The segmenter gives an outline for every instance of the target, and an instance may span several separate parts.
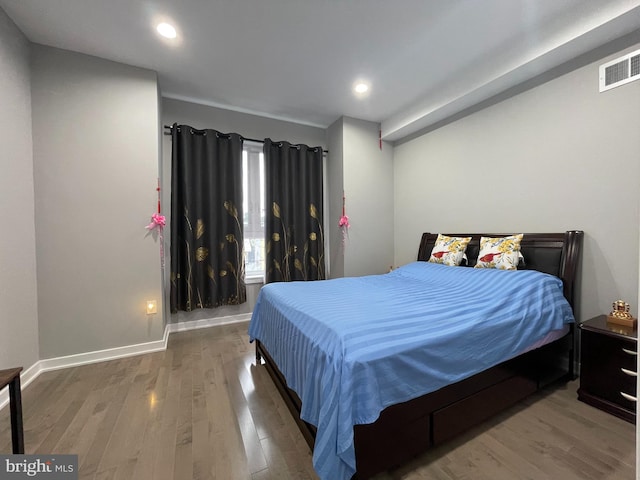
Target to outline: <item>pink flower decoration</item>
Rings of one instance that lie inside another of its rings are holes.
[[[338,224],[340,228],[341,227],[345,227],[349,228],[350,226],[349,222],[349,218],[347,215],[343,215],[340,219]]]
[[[166,222],[165,216],[161,215],[157,213],[154,213],[151,218],[151,223],[144,228],[151,230],[157,227],[161,228],[165,226]]]

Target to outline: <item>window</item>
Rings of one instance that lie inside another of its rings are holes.
[[[261,143],[245,141],[243,148],[243,212],[245,271],[246,280],[256,279],[263,280],[265,271],[265,246],[264,229],[265,219],[264,170],[264,156]]]
[[[265,232],[264,228],[265,222],[265,180],[263,144],[245,140],[243,144],[243,214],[245,269],[245,278],[248,283],[255,283],[264,281],[265,271]],[[324,200],[324,230],[328,232],[327,214],[329,206],[326,194]],[[323,160],[323,181],[325,186],[327,181],[326,160],[326,155]],[[325,258],[329,257],[329,250],[328,235],[325,235]],[[329,278],[329,266],[328,261],[325,268],[327,278]]]

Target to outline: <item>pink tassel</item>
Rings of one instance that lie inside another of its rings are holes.
[[[343,191],[342,204],[343,202],[342,209],[342,215],[339,220],[338,224],[342,231],[342,235],[343,237],[342,239],[343,251],[346,246],[348,235],[348,228],[350,227],[349,218],[346,214],[346,204],[344,192]]]

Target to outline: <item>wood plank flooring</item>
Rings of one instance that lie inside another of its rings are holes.
[[[255,366],[254,346],[249,344],[244,323],[171,334],[167,351],[44,373],[23,391],[25,453],[78,453],[81,480],[147,479],[294,480],[317,479],[311,463],[311,453],[263,366]],[[635,426],[575,400],[578,382],[571,382],[532,397],[494,419],[392,471],[378,475],[375,480],[450,480],[635,479]],[[11,453],[9,407],[0,410],[0,452]]]

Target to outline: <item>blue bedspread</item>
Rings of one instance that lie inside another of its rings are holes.
[[[264,286],[259,294],[249,328],[250,340],[258,339],[263,343],[285,377],[288,385],[302,400],[301,418],[318,427],[312,463],[322,480],[350,479],[355,471],[353,425],[374,422],[385,407],[409,400],[470,376],[515,356],[550,332],[574,321],[572,311],[562,292],[562,283],[558,278],[535,271],[507,271],[446,266],[424,262],[415,262],[383,275],[310,282],[273,283]]]

